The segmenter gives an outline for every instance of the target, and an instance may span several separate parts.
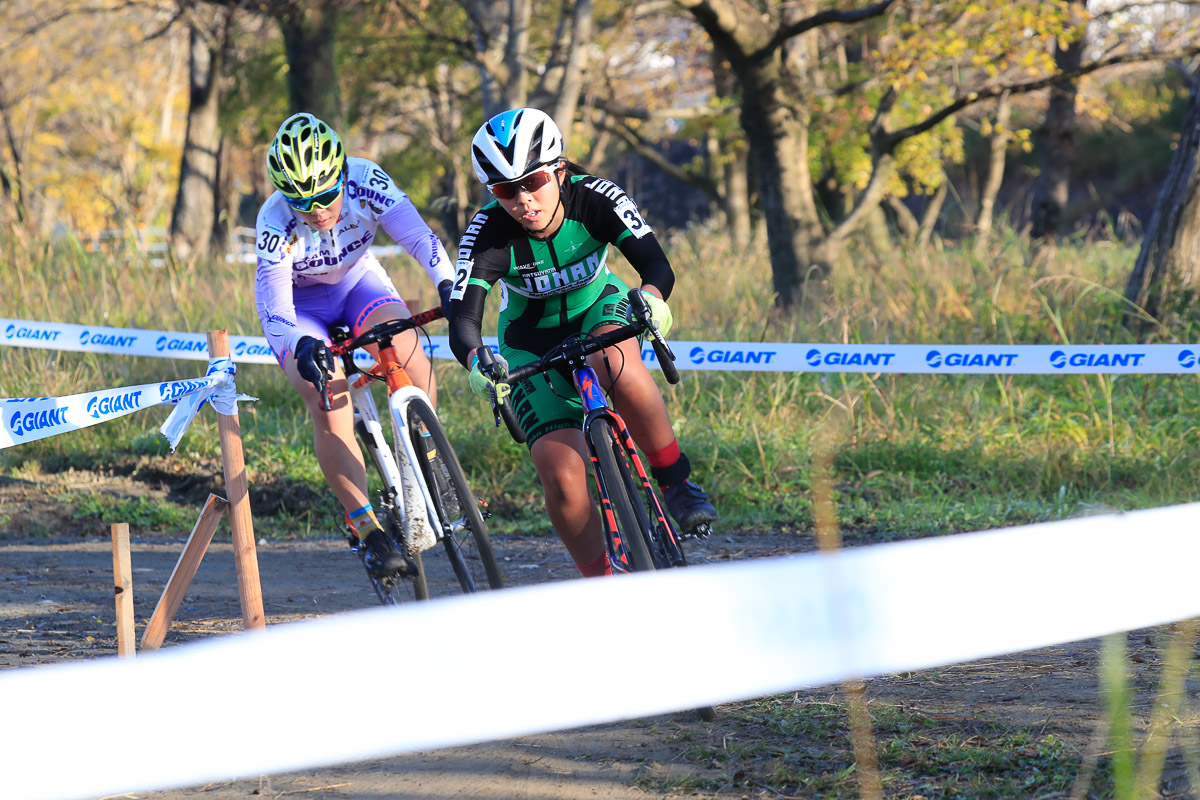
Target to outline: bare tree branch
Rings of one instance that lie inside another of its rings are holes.
[[[426,23],[424,14],[414,10],[403,0],[392,0],[405,18],[422,32],[425,36],[434,41],[439,41],[451,46],[454,51],[469,58],[474,58],[476,51],[474,45],[470,40],[459,37],[453,37],[441,30],[432,28]],[[469,13],[470,9],[463,9]]]
[[[1059,73],[1029,82],[993,86],[961,97],[929,116],[925,120],[881,136],[878,145],[883,152],[891,152],[904,140],[925,133],[947,118],[968,107],[999,96],[1004,93],[1023,94],[1051,87],[1115,65],[1187,58],[1200,54],[1200,46],[1186,50],[1168,53],[1128,53],[1082,65],[1077,69]]]
[[[897,0],[883,0],[872,5],[852,10],[840,10],[834,9],[823,11],[806,18],[778,28],[765,46],[750,55],[751,59],[760,59],[768,57],[791,38],[821,26],[838,23],[850,24],[883,15]]]
[[[597,127],[618,137],[639,155],[649,161],[666,174],[673,178],[702,190],[714,200],[719,200],[719,192],[715,183],[705,177],[698,176],[683,169],[668,160],[646,140],[618,118],[602,112],[598,116]]]
[[[1200,6],[1200,0],[1149,0],[1145,2],[1131,2],[1118,6],[1109,7],[1091,14],[1091,20],[1101,20],[1137,9],[1143,9],[1156,7]]]

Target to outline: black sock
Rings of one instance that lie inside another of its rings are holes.
[[[679,458],[674,464],[664,467],[651,467],[651,475],[661,488],[665,489],[679,484],[687,480],[690,475],[690,463],[686,455],[681,453]]]

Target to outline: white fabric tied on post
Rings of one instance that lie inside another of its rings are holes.
[[[175,401],[177,405],[162,425],[160,430],[170,443],[170,448],[173,453],[179,442],[204,403],[209,402],[220,414],[233,415],[237,413],[237,401],[253,401],[257,398],[237,392],[235,382],[236,366],[230,357],[210,359],[205,378],[195,381],[176,382],[180,385],[180,395]]]

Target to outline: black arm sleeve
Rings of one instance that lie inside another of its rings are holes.
[[[638,273],[643,283],[651,285],[659,289],[664,300],[669,298],[675,282],[675,275],[667,257],[656,237],[652,234],[638,238],[628,235],[619,246],[621,252]]]
[[[483,345],[482,331],[482,320],[488,289],[478,285],[468,285],[461,300],[453,301],[451,305],[452,322],[449,332],[449,341],[452,352],[462,365],[469,368],[467,357],[471,351]]]

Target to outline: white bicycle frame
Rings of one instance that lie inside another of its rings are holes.
[[[444,529],[422,470],[417,467],[418,457],[408,432],[407,415],[409,404],[417,398],[433,408],[427,393],[415,386],[404,386],[390,392],[388,401],[396,450],[396,456],[386,441],[371,386],[372,380],[364,375],[358,375],[351,381],[350,390],[356,427],[361,420],[368,435],[366,444],[381,469],[384,481],[397,495],[396,507],[408,544],[418,551],[427,550],[443,538]]]

